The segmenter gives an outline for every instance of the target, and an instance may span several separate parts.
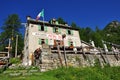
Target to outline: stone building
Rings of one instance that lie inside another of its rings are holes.
[[[31,54],[33,54],[33,53],[38,47],[43,48],[42,44],[45,43],[49,49],[50,48],[55,49],[59,44],[60,48],[63,48],[63,45],[67,50],[70,49],[74,50],[71,48],[75,47],[73,48],[79,49],[81,45],[81,43],[78,29],[72,28],[71,26],[60,24],[54,19],[49,22],[38,20],[37,22],[35,19],[31,19],[31,17],[27,17],[27,21],[25,33],[24,42],[24,55],[23,64],[25,65],[29,65],[27,64],[32,65],[29,62]],[[63,38],[63,36],[64,35],[67,37]]]
[[[44,21],[39,21],[41,20],[36,21],[35,19],[31,19],[30,17],[27,17],[27,21],[25,33],[24,44],[24,52],[23,65],[31,65],[33,57],[32,56],[35,50],[40,47],[42,49],[41,58],[42,62],[41,60],[40,69],[42,71],[44,71],[56,68],[60,66],[72,66],[77,67],[94,66],[94,64],[97,58],[99,60],[100,66],[104,66],[104,65],[108,64],[111,66],[119,66],[120,64],[120,57],[119,52],[107,52],[101,48],[96,48],[92,40],[91,44],[85,42],[81,40],[80,41],[79,30],[71,27],[67,25],[60,24],[54,19],[48,22]]]

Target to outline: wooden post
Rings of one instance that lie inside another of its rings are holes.
[[[105,63],[106,63],[106,59],[105,59],[102,51],[100,47],[98,48],[100,52],[100,54],[104,62]],[[99,59],[101,63],[102,62],[101,65],[103,68],[104,66],[104,65],[102,61]]]
[[[64,54],[65,64],[67,68],[67,60],[65,48],[65,42],[64,42],[66,35],[64,34],[63,33],[62,37],[64,45],[63,44],[64,50]]]
[[[107,64],[110,65],[107,55],[108,51],[107,47],[104,41],[102,40],[103,45],[104,47],[105,55],[105,59]]]
[[[118,62],[118,59],[119,61],[118,53],[115,48],[116,47],[112,46],[112,50],[114,55]]]
[[[83,56],[86,60],[87,58],[82,45],[81,45]]]
[[[17,52],[18,40],[18,35],[16,35],[16,42],[15,53],[15,57],[17,57]]]
[[[63,66],[61,55],[59,44],[57,43],[58,55],[58,57],[60,61],[61,66]]]
[[[11,39],[9,39],[9,42],[8,47],[4,47],[7,49],[8,49],[8,59],[10,57],[10,53],[9,55],[11,48],[12,50],[11,43]]]
[[[83,56],[85,59],[85,61],[86,59],[89,64],[91,67],[91,63],[89,59],[89,58],[85,53],[83,46],[81,44]]]

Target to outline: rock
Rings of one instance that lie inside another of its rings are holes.
[[[29,70],[29,72],[38,72],[38,70]]]
[[[11,73],[8,75],[13,76],[19,76],[23,73]]]

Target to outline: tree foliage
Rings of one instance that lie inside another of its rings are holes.
[[[78,28],[78,27],[75,22],[72,22],[71,25],[72,28]]]
[[[95,46],[98,47],[103,47],[102,40],[117,44],[119,44],[120,46],[120,36],[119,38],[120,32],[120,22],[116,21],[113,21],[111,22],[105,26],[106,27],[102,30],[101,31],[97,25],[94,31],[89,27],[82,28],[78,26],[75,22],[72,22],[71,25],[72,28],[76,28],[79,29],[79,33],[81,40],[83,40],[87,42],[90,42],[88,41],[93,40],[95,42]],[[58,21],[61,23],[65,23],[65,22],[62,18],[58,18]]]
[[[21,54],[23,49],[23,37],[19,30],[20,30],[21,26],[21,22],[18,15],[16,14],[12,14],[10,15],[9,15],[5,21],[3,26],[1,28],[3,31],[0,36],[0,45],[1,43],[0,47],[0,51],[8,51],[4,48],[7,46],[8,46],[9,39],[11,39],[12,50],[11,51],[12,55],[14,55],[15,51],[16,39],[16,35],[18,35],[19,36],[18,41],[18,54]]]
[[[63,20],[60,16],[57,20],[59,24],[67,24],[66,20],[65,22],[64,19]]]

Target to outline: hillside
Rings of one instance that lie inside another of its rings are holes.
[[[119,38],[120,32],[120,22],[116,21],[113,21],[111,22],[103,29],[105,36],[104,40],[105,38],[105,40],[113,43],[120,44],[120,36]]]

